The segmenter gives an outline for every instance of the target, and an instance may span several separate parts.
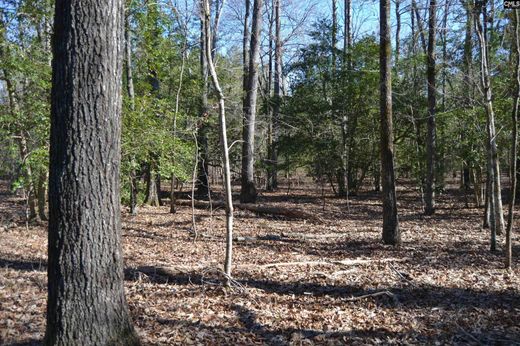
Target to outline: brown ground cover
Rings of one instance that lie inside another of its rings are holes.
[[[324,204],[319,192],[311,188],[292,189],[288,196],[285,189],[275,193],[262,193],[261,202],[269,205],[303,209],[320,216],[320,220],[292,220],[240,210],[236,212],[234,260],[234,281],[231,288],[223,288],[220,270],[224,255],[224,210],[195,210],[199,240],[192,239],[191,208],[182,205],[176,214],[168,214],[168,207],[142,207],[138,216],[123,214],[123,235],[127,297],[136,327],[146,345],[220,344],[224,345],[403,344],[520,344],[520,260],[519,236],[515,234],[514,271],[503,270],[503,252],[489,253],[488,231],[481,228],[482,209],[465,207],[463,198],[454,186],[439,197],[439,206],[436,216],[422,217],[417,193],[407,185],[398,190],[403,246],[397,249],[380,243],[381,209],[377,194],[365,192],[351,199],[349,211],[344,200],[327,195]],[[46,295],[46,225],[24,225],[23,201],[7,192],[5,182],[0,193],[0,214],[2,221],[0,232],[0,344],[15,345],[38,343],[44,335]]]

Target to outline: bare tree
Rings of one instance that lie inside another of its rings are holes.
[[[277,188],[278,184],[277,173],[278,157],[277,146],[279,127],[279,121],[282,93],[281,94],[282,78],[282,49],[281,26],[281,4],[282,0],[273,0],[274,24],[275,28],[274,39],[275,43],[274,54],[274,78],[273,85],[274,97],[272,113],[271,135],[272,137],[271,141],[269,169],[268,174],[268,189],[273,190]]]
[[[125,37],[125,66],[126,88],[127,93],[130,103],[130,110],[135,112],[135,95],[133,77],[132,54],[130,19],[131,14],[128,8],[125,15],[124,39]],[[137,164],[132,157],[132,160],[129,177],[130,187],[130,213],[133,215],[137,214],[137,188],[138,180],[134,166]]]
[[[205,41],[205,53],[208,64],[209,72],[215,89],[219,104],[219,114],[220,136],[221,147],[223,159],[223,167],[225,194],[226,212],[226,253],[224,267],[224,271],[228,280],[231,278],[232,256],[233,221],[233,208],[230,163],[229,156],[229,151],[227,139],[227,134],[225,110],[225,99],[219,83],[218,76],[214,65],[210,47],[211,47],[211,35],[210,20],[211,16],[210,11],[209,0],[202,0],[204,12],[203,20]]]
[[[240,202],[244,203],[253,203],[256,201],[257,193],[254,180],[255,136],[256,114],[258,86],[258,64],[260,52],[260,38],[262,26],[262,16],[263,0],[254,0],[250,47],[245,109],[243,129],[241,184]]]
[[[395,182],[393,138],[392,109],[391,63],[391,39],[390,16],[390,0],[380,0],[380,103],[381,125],[381,154],[382,176],[382,184],[383,190],[382,194],[383,210],[383,240],[385,244],[398,245],[401,243],[401,239],[397,211],[397,206]]]
[[[509,206],[509,212],[506,233],[506,238],[505,261],[506,268],[511,268],[512,264],[512,232],[514,216],[514,208],[516,196],[516,180],[518,145],[518,119],[520,96],[520,16],[518,11],[513,11],[513,20],[514,24],[513,37],[513,43],[515,59],[515,92],[513,101],[512,122],[513,126],[512,131],[511,146],[511,170],[510,174],[511,180],[511,198]]]
[[[483,102],[487,117],[487,133],[488,137],[487,141],[488,159],[488,189],[487,196],[489,205],[491,237],[491,251],[496,250],[496,235],[503,233],[504,228],[504,223],[501,193],[500,172],[496,140],[495,117],[492,100],[492,89],[488,64],[488,55],[487,10],[485,5],[476,8],[474,21],[480,49],[480,82],[483,95]],[[481,22],[481,15],[483,19]]]
[[[435,211],[435,175],[436,153],[436,54],[435,50],[436,46],[436,8],[437,10],[436,0],[430,0],[429,11],[429,32],[428,37],[427,60],[428,107],[427,128],[427,133],[426,152],[427,156],[426,169],[425,200],[425,215],[432,215]]]

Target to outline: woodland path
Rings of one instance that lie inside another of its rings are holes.
[[[398,190],[400,217],[404,244],[398,250],[380,243],[381,209],[377,194],[365,192],[352,199],[349,212],[343,200],[327,196],[325,206],[315,190],[295,189],[287,197],[285,189],[275,193],[262,193],[261,202],[290,208],[297,207],[321,215],[322,222],[292,220],[258,215],[242,210],[236,211],[235,284],[232,289],[224,289],[220,283],[219,267],[224,256],[224,219],[222,210],[215,210],[213,218],[204,210],[196,210],[197,228],[202,235],[195,243],[190,235],[192,209],[182,206],[175,215],[168,214],[168,207],[141,208],[138,216],[123,215],[123,236],[127,296],[134,321],[144,342],[150,345],[202,344],[271,345],[431,343],[478,344],[520,344],[520,286],[519,237],[515,234],[514,271],[502,270],[502,252],[488,252],[488,232],[480,228],[482,209],[464,208],[463,200],[456,189],[450,189],[439,197],[439,212],[430,218],[420,215],[418,195],[407,187]],[[44,333],[46,294],[46,225],[24,225],[22,200],[8,193],[4,181],[0,196],[0,345],[37,345]]]

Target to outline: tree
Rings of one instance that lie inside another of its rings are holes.
[[[491,243],[490,247],[492,251],[496,250],[496,234],[503,234],[504,224],[501,191],[500,173],[497,144],[496,141],[495,115],[492,98],[492,89],[490,73],[488,65],[489,61],[488,35],[487,28],[488,18],[486,4],[480,4],[476,9],[474,22],[478,38],[480,50],[480,81],[482,92],[484,108],[486,113],[487,144],[488,157],[487,161],[488,171],[488,187],[487,191],[488,209],[490,215]],[[481,14],[484,19],[481,21]]]
[[[273,84],[274,98],[272,113],[271,126],[271,146],[269,149],[270,153],[269,158],[268,180],[267,185],[267,190],[275,190],[278,186],[277,172],[278,160],[278,150],[277,146],[279,134],[279,121],[282,95],[281,90],[283,76],[282,75],[282,46],[280,9],[282,0],[273,0],[273,7],[275,31],[274,38],[275,42],[274,57],[274,80]]]
[[[203,7],[204,13],[203,20],[205,43],[205,53],[208,64],[209,72],[214,87],[216,91],[219,104],[219,115],[220,141],[223,159],[223,168],[225,195],[226,213],[226,253],[225,257],[224,270],[228,284],[231,277],[232,257],[233,225],[233,210],[232,191],[229,152],[227,137],[227,128],[225,112],[225,99],[218,78],[210,48],[212,35],[211,36],[210,21],[211,16],[210,11],[209,0],[203,0]]]
[[[511,169],[510,173],[511,181],[511,198],[509,206],[508,223],[507,222],[506,237],[505,260],[506,268],[511,268],[512,262],[512,232],[514,216],[514,208],[516,196],[516,188],[517,182],[516,178],[518,147],[518,132],[518,117],[520,97],[520,17],[518,11],[513,11],[513,22],[514,26],[513,31],[513,39],[512,52],[515,56],[514,74],[515,90],[513,97],[512,124],[511,149]]]
[[[139,342],[132,326],[124,294],[120,212],[120,133],[123,19],[123,0],[56,0],[51,112],[49,199],[48,292],[47,323],[45,341],[46,345],[138,345]]]
[[[341,183],[340,186],[340,196],[342,193],[347,199],[347,207],[349,204],[348,198],[350,185],[349,182],[349,151],[353,148],[349,148],[348,137],[348,132],[349,114],[352,103],[349,98],[346,109],[342,109],[342,122],[341,126],[342,140],[342,175],[341,179],[343,182],[343,191],[341,191]],[[344,0],[344,30],[343,65],[344,75],[346,75],[346,83],[351,83],[350,79],[352,67],[352,46],[351,23],[351,0]]]
[[[428,106],[427,129],[427,141],[426,145],[427,161],[426,168],[427,166],[425,193],[425,215],[432,215],[435,211],[435,174],[436,152],[436,121],[435,123],[436,111],[436,55],[435,51],[436,45],[436,0],[430,0],[429,13],[429,29],[427,61]]]
[[[253,13],[251,35],[248,74],[246,94],[245,110],[243,128],[242,158],[240,202],[245,203],[253,203],[256,201],[257,193],[254,180],[255,140],[256,109],[257,103],[258,81],[258,64],[260,52],[260,38],[262,26],[262,16],[263,0],[255,0],[253,6]]]
[[[130,11],[127,9],[125,17],[125,25],[124,29],[125,39],[125,66],[126,88],[129,103],[130,111],[135,112],[135,95],[133,78],[132,57],[131,31],[130,26]],[[130,213],[133,215],[137,214],[137,182],[135,165],[136,166],[135,158],[133,156],[131,159],[129,179],[130,191]]]
[[[397,211],[397,205],[395,183],[393,138],[392,109],[391,61],[391,39],[390,16],[390,0],[380,0],[380,93],[381,149],[382,182],[383,192],[382,190],[383,213],[383,240],[385,244],[398,245],[401,243],[401,239]]]
[[[201,20],[200,27],[200,66],[202,90],[200,101],[200,121],[197,130],[198,153],[200,162],[196,184],[197,186],[197,195],[201,197],[209,197],[210,191],[207,176],[209,159],[208,158],[208,126],[206,120],[209,112],[208,99],[208,62],[205,52],[206,50],[205,43],[206,45],[203,19]]]

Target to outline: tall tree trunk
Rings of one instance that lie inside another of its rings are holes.
[[[272,96],[274,48],[276,39],[274,35],[275,17],[275,6],[276,8],[275,0],[271,0],[271,11],[268,16],[269,21],[268,30],[268,60],[266,77],[267,79],[265,89],[265,104],[267,119],[267,146],[266,169],[266,182],[265,187],[267,191],[273,191],[271,178],[272,176],[271,171],[274,170],[270,161],[274,147],[273,136],[273,98]]]
[[[477,10],[480,12],[475,14],[475,25],[478,37],[480,52],[480,78],[484,101],[484,107],[487,115],[488,155],[489,165],[488,172],[490,183],[490,208],[492,221],[491,226],[492,238],[497,234],[502,234],[505,227],[504,222],[501,192],[500,172],[496,140],[495,117],[492,101],[492,90],[488,65],[488,45],[486,25],[482,25],[479,14],[483,14],[483,23],[487,23],[487,12],[485,5]]]
[[[200,118],[199,127],[197,131],[197,135],[199,162],[196,186],[196,194],[201,198],[209,198],[209,186],[207,178],[208,166],[208,130],[207,119],[209,111],[208,100],[208,62],[205,53],[206,49],[205,45],[206,45],[204,33],[204,23],[201,17],[200,30],[200,44],[201,48],[200,53],[200,64],[202,80],[202,90],[200,102]]]
[[[209,49],[206,48],[206,54],[208,62],[209,71],[217,96],[219,103],[219,112],[220,140],[223,159],[223,164],[226,211],[226,253],[224,267],[224,271],[227,277],[228,284],[231,277],[232,259],[233,218],[233,208],[232,193],[231,176],[229,154],[229,150],[227,140],[227,135],[225,111],[225,100],[218,78]],[[206,47],[210,46],[211,39],[209,22],[210,18],[209,0],[203,0],[204,8],[205,27]]]
[[[351,22],[351,0],[344,0],[344,52],[344,56],[345,66],[350,67],[351,65],[351,52],[352,45]]]
[[[347,95],[347,107],[342,112],[342,122],[341,126],[342,142],[342,179],[344,186],[342,192],[340,188],[340,195],[343,193],[347,201],[347,208],[349,205],[349,190],[350,186],[349,179],[349,150],[353,148],[349,148],[349,130],[348,126],[349,122],[350,98],[351,95]],[[351,0],[344,0],[344,31],[343,64],[343,68],[347,78],[346,83],[350,83],[350,75],[352,68],[352,60],[351,56],[352,52],[351,21]]]
[[[396,0],[395,3],[396,28],[395,45],[395,64],[396,68],[398,67],[400,55],[400,43],[401,21],[401,17],[400,8],[401,0]]]
[[[126,90],[130,103],[130,108],[132,112],[135,111],[135,95],[133,79],[132,53],[130,19],[130,14],[127,10],[125,17],[125,59]],[[129,174],[130,190],[130,212],[133,216],[137,214],[137,192],[138,183],[135,170],[136,163],[133,157]]]
[[[381,125],[381,147],[382,181],[383,191],[382,195],[383,209],[383,230],[382,237],[385,244],[398,245],[401,243],[401,239],[397,211],[397,206],[395,182],[393,141],[392,106],[391,65],[391,39],[390,16],[390,0],[380,0],[380,103]]]
[[[428,48],[427,61],[428,105],[427,132],[426,154],[427,154],[425,194],[425,215],[433,215],[435,211],[435,180],[436,152],[436,55],[435,51],[436,45],[436,8],[437,10],[436,0],[430,0],[429,13],[429,29]]]
[[[450,6],[450,0],[445,0],[442,27],[442,86],[442,110],[445,111],[446,109],[446,94],[447,72],[447,47],[448,25],[448,17]]]
[[[240,201],[243,203],[252,203],[256,202],[257,193],[254,180],[255,139],[255,132],[257,103],[258,81],[258,64],[260,52],[260,38],[262,26],[262,16],[263,0],[254,0],[249,61],[248,76],[246,95],[246,111],[244,115],[243,133],[242,154],[241,185]]]
[[[342,140],[347,136],[343,134],[345,126],[343,116],[338,108],[338,99],[337,90],[339,86],[337,68],[337,37],[338,31],[337,0],[332,0],[332,17],[331,40],[331,58],[332,62],[331,85],[332,85],[331,92],[330,103],[329,105],[335,118],[339,118],[340,122],[339,126],[342,134]],[[344,157],[343,144],[341,150],[342,159],[341,168],[335,172],[338,184],[338,196],[346,196],[346,186],[344,170]]]
[[[511,180],[511,195],[506,233],[505,264],[506,268],[511,268],[512,264],[512,234],[514,215],[514,208],[516,196],[516,178],[518,147],[518,124],[518,119],[520,96],[520,16],[517,10],[512,12],[514,12],[513,16],[514,28],[513,34],[515,62],[515,92],[513,101],[512,122],[513,126],[512,131],[511,146],[511,170],[510,174]]]
[[[135,95],[133,77],[132,54],[131,34],[130,19],[130,13],[126,12],[125,19],[125,61],[125,66],[126,84],[127,94],[130,101],[130,107],[133,112],[135,109]]]
[[[464,43],[463,66],[464,78],[463,76],[464,100],[464,107],[469,108],[472,106],[473,95],[472,68],[472,64],[473,58],[472,54],[473,48],[473,22],[472,7],[469,0],[462,0],[462,5],[464,6],[466,14],[465,33]],[[463,168],[463,183],[466,194],[470,187],[470,180],[465,178],[469,175],[470,167],[467,162],[467,160],[463,160],[462,166]],[[464,139],[465,133],[465,127],[468,125],[462,124],[461,140]],[[481,206],[477,197],[476,200],[477,206]],[[474,189],[481,188],[474,185]]]
[[[272,117],[272,145],[270,159],[270,166],[271,168],[269,174],[270,187],[273,189],[277,189],[278,185],[277,173],[278,159],[278,150],[277,145],[279,134],[279,120],[282,96],[281,90],[282,82],[282,49],[281,26],[280,8],[282,0],[273,0],[274,2],[275,41],[274,60],[274,76],[273,87],[274,97]]]
[[[242,99],[243,107],[243,111],[244,117],[247,112],[248,106],[247,102],[248,102],[247,98],[249,67],[249,57],[250,53],[249,48],[249,41],[251,38],[249,25],[250,13],[251,5],[250,0],[245,0],[244,3],[245,7],[244,22],[243,30],[242,55],[242,67],[243,71],[242,80],[243,98]]]
[[[124,14],[122,0],[57,0],[55,8],[55,26],[51,110],[49,200],[48,285],[47,324],[45,339],[45,345],[138,345],[139,342],[132,326],[124,294],[120,210],[120,135],[122,52]]]
[[[337,43],[338,21],[337,18],[337,0],[332,0],[332,22],[331,39],[331,43],[332,71],[332,75],[333,79],[336,77],[337,63],[336,55]]]

